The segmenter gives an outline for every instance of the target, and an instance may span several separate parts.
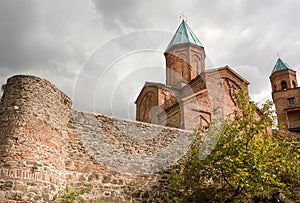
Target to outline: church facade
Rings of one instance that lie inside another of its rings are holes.
[[[197,126],[207,128],[213,118],[214,110],[221,108],[221,114],[226,115],[231,112],[237,107],[233,95],[234,91],[242,90],[248,93],[248,88],[249,82],[234,71],[230,67],[226,66],[210,70],[205,70],[205,60],[206,56],[204,47],[184,19],[179,26],[176,32],[168,46],[164,54],[166,61],[166,84],[150,82],[146,82],[139,95],[136,101],[136,119],[143,122],[159,124],[167,126],[190,130]]]

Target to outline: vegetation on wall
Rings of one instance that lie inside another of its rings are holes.
[[[66,187],[58,193],[58,198],[57,196],[56,202],[61,203],[70,203],[77,202],[81,203],[85,202],[83,197],[81,196],[83,195],[90,192],[91,190],[92,189],[88,187],[86,188],[72,188]]]
[[[295,186],[299,187],[300,173],[300,147],[299,140],[286,135],[282,132],[275,133],[270,130],[273,126],[274,120],[271,101],[266,102],[260,110],[261,114],[257,116],[258,111],[256,105],[249,100],[248,96],[241,92],[235,95],[239,111],[235,111],[225,120],[224,127],[218,142],[211,154],[204,160],[199,159],[199,153],[201,150],[202,139],[199,133],[191,149],[191,154],[184,164],[175,167],[171,175],[168,196],[170,202],[273,202],[280,202],[279,199],[283,199],[283,194],[294,196],[291,192]]]

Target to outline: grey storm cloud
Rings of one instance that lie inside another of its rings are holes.
[[[0,59],[2,68],[8,68],[12,67],[18,68],[22,68],[22,66],[27,64],[33,62],[30,51],[33,45],[31,36],[32,30],[36,30],[38,17],[36,14],[34,5],[28,2],[23,1],[18,3],[6,0],[0,2],[0,17],[1,21],[0,38]]]
[[[252,98],[258,103],[270,98],[269,75],[277,59],[277,54],[294,69],[299,72],[300,62],[300,27],[298,26],[300,17],[300,2],[296,0],[234,0],[230,1],[218,0],[191,0],[187,1],[177,0],[156,1],[152,0],[145,1],[133,0],[90,0],[84,1],[62,0],[58,1],[44,0],[28,0],[24,1],[10,0],[1,0],[0,5],[0,83],[4,84],[7,78],[15,74],[32,74],[48,79],[69,95],[74,101],[74,108],[111,114],[122,117],[134,118],[134,100],[145,81],[164,82],[165,78],[165,63],[163,53],[172,36],[180,22],[179,15],[183,13],[187,17],[188,23],[205,47],[207,58],[206,63],[208,69],[228,65],[252,83],[249,87]]]
[[[47,21],[47,9],[45,9],[46,3],[41,1],[7,1],[5,0],[0,2],[0,17],[1,21],[0,38],[1,49],[0,56],[1,66],[4,67],[18,69],[33,66],[37,64],[42,65],[46,62],[53,61],[64,61],[69,59],[66,53],[67,44],[66,46],[61,35],[55,35],[55,29],[51,26],[51,22]],[[62,29],[62,25],[58,25],[57,29]]]
[[[100,15],[103,20],[104,24],[107,29],[115,29],[119,30],[125,27],[133,28],[134,29],[147,28],[147,24],[148,18],[145,18],[144,12],[146,8],[144,1],[134,0],[121,0],[123,1],[115,0],[106,1],[104,0],[93,0],[94,4]],[[149,3],[149,1],[146,2]]]

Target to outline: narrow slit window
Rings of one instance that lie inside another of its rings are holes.
[[[292,84],[293,88],[296,88],[297,86],[295,81],[292,81]]]
[[[294,106],[295,104],[295,97],[291,97],[293,98],[289,98],[287,99],[289,107],[290,106]]]
[[[181,65],[181,74],[183,80],[184,78],[184,62],[182,60]]]

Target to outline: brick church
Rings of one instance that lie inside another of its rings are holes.
[[[206,129],[213,119],[215,110],[221,108],[221,112],[224,116],[230,113],[237,107],[233,95],[236,90],[242,90],[248,94],[248,88],[249,82],[244,78],[227,66],[209,70],[205,70],[205,60],[206,56],[204,47],[185,20],[182,21],[169,44],[164,54],[166,61],[166,84],[151,82],[146,82],[139,95],[136,101],[136,119],[143,122],[152,123],[183,129],[191,130],[198,125]],[[300,88],[297,87],[296,72],[279,58],[270,77],[272,85],[272,94],[275,105],[279,123],[283,125],[286,129],[293,131],[299,131],[300,127]]]

